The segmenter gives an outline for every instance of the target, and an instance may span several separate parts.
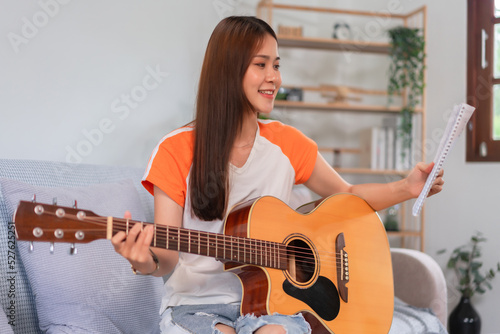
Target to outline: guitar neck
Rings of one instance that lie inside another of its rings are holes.
[[[153,225],[154,230],[154,234],[151,246],[170,250],[216,258],[222,261],[228,261],[261,266],[285,270],[287,267],[287,250],[285,244],[256,239],[238,237],[227,235],[163,225],[145,223],[129,220],[114,219],[118,223],[113,223],[113,234],[122,231],[128,234],[128,230],[136,223],[147,225]]]
[[[16,224],[16,233],[18,240],[79,243],[85,243],[100,239],[110,239],[115,234],[121,231],[127,234],[134,224],[153,225],[154,235],[151,246],[176,251],[212,257],[220,260],[287,270],[287,246],[281,243],[187,229],[172,226],[147,223],[127,219],[99,216],[91,211],[54,205],[42,204],[25,201],[21,201],[13,218]]]

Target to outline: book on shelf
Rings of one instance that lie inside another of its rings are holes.
[[[418,151],[417,130],[418,126],[414,123],[412,137],[413,139],[410,147],[404,147],[402,138],[399,132],[399,117],[391,117],[383,120],[382,125],[372,127],[365,129],[360,132],[360,147],[361,151],[360,160],[360,167],[375,170],[392,170],[403,171],[411,169],[418,159]]]

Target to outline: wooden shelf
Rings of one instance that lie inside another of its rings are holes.
[[[387,107],[383,106],[363,105],[358,105],[339,103],[325,103],[309,102],[297,101],[275,100],[274,106],[280,108],[285,108],[306,110],[329,111],[340,111],[376,113],[399,113],[402,109],[399,107]],[[420,113],[423,111],[421,109],[417,109],[414,113]]]
[[[387,231],[387,235],[390,236],[406,236],[417,237],[421,237],[421,232],[419,231],[407,231],[401,230],[403,231]]]
[[[368,168],[336,168],[336,171],[341,174],[355,174],[376,175],[391,175],[404,177],[408,175],[409,171],[405,170],[376,170]]]
[[[318,147],[318,150],[321,152],[338,153],[336,154],[349,153],[357,154],[361,153],[361,149],[357,148],[353,148],[335,147]]]
[[[339,40],[331,38],[292,37],[287,36],[277,35],[279,47],[292,47],[321,50],[357,52],[381,54],[387,55],[391,46],[387,43],[383,43],[348,40]]]
[[[287,22],[291,22],[290,17],[300,18],[301,13],[309,12],[321,15],[335,15],[331,21],[339,20],[338,17],[354,16],[355,18],[367,21],[380,20],[393,26],[401,25],[408,27],[421,28],[425,39],[427,27],[427,14],[425,5],[406,14],[398,14],[382,12],[372,12],[360,10],[344,10],[344,9],[275,3],[271,0],[260,0],[257,6],[257,17],[264,19],[270,26],[275,28],[278,33],[277,37],[279,48],[315,50],[351,53],[355,53],[361,56],[369,55],[389,57],[391,47],[388,38],[383,37],[370,41],[363,38],[356,40],[346,40],[329,38],[324,29],[321,33],[323,37],[315,36],[304,36],[302,32],[309,31],[301,25],[306,24],[307,20],[298,19],[292,26],[286,26],[282,15],[274,15],[274,11],[285,12]],[[318,82],[319,87],[291,87],[313,92],[312,95],[306,94],[304,101],[275,100],[275,109],[281,112],[302,112],[311,111],[349,113],[353,115],[398,115],[407,97],[407,92],[403,92],[399,98],[402,103],[398,105],[387,106],[381,98],[388,93],[384,91],[370,90],[359,87],[351,87],[341,84],[324,83]],[[319,147],[320,151],[333,153],[333,166],[339,174],[354,174],[392,177],[405,177],[411,172],[408,170],[375,170],[368,168],[342,168],[342,156],[350,154],[358,154],[362,151],[358,148],[342,147]],[[406,247],[406,239],[412,239],[416,240],[421,251],[424,251],[425,231],[425,221],[423,213],[413,225],[407,224],[410,220],[408,208],[408,202],[403,202],[398,214],[401,231],[388,231],[387,235],[391,237],[400,238],[402,248]],[[415,114],[419,115],[420,129],[420,146],[418,150],[422,157],[426,156],[425,148],[426,128],[426,95],[424,89],[420,107],[415,110]],[[369,97],[370,99],[363,101],[359,95],[379,95]],[[287,16],[290,10],[294,16]],[[425,84],[425,65],[424,67],[424,86]],[[307,102],[315,99],[318,102]],[[313,96],[322,96],[320,99]]]
[[[407,176],[410,171],[406,170],[396,170],[390,169],[378,170],[367,168],[344,168],[334,165],[335,170],[339,173],[344,174],[355,174],[362,175],[360,174],[371,175],[388,175],[404,177]],[[356,148],[352,148],[330,147],[318,147],[319,152],[328,152],[338,156],[336,158],[340,160],[340,154],[344,154],[348,153],[353,154],[360,154],[362,149]],[[335,157],[334,160],[335,163]]]

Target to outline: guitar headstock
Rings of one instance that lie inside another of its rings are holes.
[[[97,215],[91,211],[27,201],[20,201],[13,218],[15,225],[17,240],[28,241],[63,242],[74,243],[87,243],[99,239],[106,239],[106,218]]]

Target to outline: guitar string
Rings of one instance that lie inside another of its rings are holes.
[[[180,242],[188,243],[193,240],[190,237],[189,232],[199,234],[201,238],[207,238],[203,240],[210,244],[210,237],[217,238],[217,237],[226,238],[232,238],[229,241],[234,243],[236,241],[237,246],[246,248],[249,246],[247,242],[255,241],[274,244],[278,246],[287,247],[283,250],[280,250],[282,258],[288,259],[287,250],[296,250],[294,254],[305,255],[302,257],[309,260],[311,257],[309,252],[303,251],[310,249],[308,248],[300,247],[288,245],[282,243],[264,240],[250,238],[246,238],[208,232],[195,230],[190,230],[182,228],[169,226],[168,228],[171,229],[176,230],[179,236]],[[126,226],[126,219],[114,218],[114,225]],[[337,255],[337,260],[342,256],[336,252],[329,252],[324,251],[320,252],[328,256]],[[161,232],[166,232],[167,227],[163,225],[156,225],[158,229],[158,226],[161,230],[165,229]],[[153,225],[153,223],[143,223],[146,225]],[[116,221],[119,224],[115,224],[115,219]],[[140,221],[135,223],[141,223]],[[204,233],[207,236],[203,236]],[[157,236],[158,238],[158,231]]]
[[[276,253],[276,250],[270,250],[268,258],[267,252],[261,254],[260,256],[256,253],[252,254],[248,254],[251,263],[256,262],[254,263],[258,265],[270,267],[280,268],[283,260],[286,264],[289,256],[288,255],[286,248],[283,253],[279,246],[278,251],[278,255],[274,254],[270,254],[273,252]],[[245,249],[241,250],[241,243],[240,240],[244,241],[243,245],[244,249],[248,247],[243,238],[231,236],[231,240],[234,244],[235,239],[237,245],[240,249],[235,251],[238,253],[237,259],[241,261],[240,253],[243,252],[243,258],[245,263],[246,255]],[[299,263],[316,265],[316,261],[312,260],[309,252],[307,257],[303,257],[302,260],[300,256],[296,256],[295,262]],[[105,226],[107,223],[107,219],[103,217],[91,218],[87,217],[86,220]],[[173,227],[169,227],[177,230],[178,234],[179,242],[179,247],[181,242],[187,243],[189,239],[184,238],[183,240],[182,232],[188,232],[188,230],[184,230],[180,228]],[[207,247],[207,253],[210,242],[209,233],[210,232],[194,231],[200,233],[207,233],[207,238],[202,242],[207,241],[203,246]],[[122,220],[116,219],[118,223],[112,224],[115,226],[120,226],[124,228],[126,225],[126,220]],[[71,215],[67,215],[71,217],[68,219],[78,220],[77,216]],[[167,243],[166,238],[165,239],[160,235],[160,241],[164,241],[166,247]],[[218,235],[227,239],[228,236],[224,235]],[[283,244],[273,243],[277,245],[286,246]],[[235,249],[231,245],[229,249]],[[327,259],[321,259],[328,263]],[[87,233],[92,230],[86,229]],[[200,247],[202,241],[200,236]],[[146,224],[153,225],[151,223],[142,223]],[[166,226],[159,226],[165,228],[166,233]],[[212,236],[216,237],[216,234],[212,234]],[[252,257],[254,257],[255,261],[252,261]],[[304,248],[296,247],[298,249],[302,249]],[[266,243],[269,241],[262,240]],[[294,253],[299,254],[299,251]],[[258,261],[259,256],[261,261]],[[276,262],[279,262],[277,267]],[[158,239],[158,233],[157,235],[157,241]],[[136,223],[141,223],[139,222],[133,222]],[[230,260],[235,260],[231,258]]]
[[[219,256],[216,258],[223,258],[227,260],[232,260],[236,262],[242,262],[248,264],[253,264],[268,267],[280,269],[281,260],[287,262],[289,256],[287,252],[281,252],[277,255],[270,254],[272,252],[266,252],[269,253],[265,256],[265,252],[255,253],[251,254],[245,251],[240,249],[234,251],[238,253],[237,260],[229,257]],[[312,260],[311,261],[311,257],[305,257],[295,256],[295,262],[299,264],[312,265],[316,265],[316,261]],[[217,257],[212,254],[206,254],[202,252],[196,252],[194,253],[202,256]],[[328,259],[323,256],[321,258],[323,265],[329,264]],[[85,229],[84,232],[95,232],[101,230],[93,229]],[[71,231],[75,232],[82,229],[66,229],[66,231]],[[336,264],[341,263],[340,259],[336,259]],[[222,247],[223,246],[219,245],[218,250],[222,251]],[[202,248],[206,248],[206,244],[201,246]],[[226,253],[230,252],[230,249],[226,249]],[[181,247],[181,252],[183,251],[182,249],[186,247]],[[47,229],[44,231],[52,231]],[[248,261],[244,260],[248,257]]]
[[[268,248],[269,254],[276,253],[276,249],[269,249],[269,243],[278,246],[278,252],[277,259],[286,262],[289,256],[287,251],[294,248],[296,257],[296,262],[307,264],[315,264],[317,261],[311,261],[312,254],[304,251],[310,249],[308,248],[286,245],[281,243],[263,240],[230,236],[223,234],[217,234],[209,232],[194,230],[190,231],[196,234],[200,234],[200,246],[209,247],[210,243],[210,236],[215,238],[220,237],[224,239],[230,238],[229,242],[235,243],[241,249],[235,251],[239,253],[243,253],[246,258],[245,249],[248,249],[248,246],[253,247],[247,243],[253,241],[268,243],[263,246],[257,246],[257,248]],[[188,243],[192,241],[189,234],[189,230],[177,227],[168,226],[168,229],[173,229],[177,231],[179,243]],[[98,216],[96,217],[85,217],[85,220],[102,225],[107,225],[107,218]],[[125,231],[127,223],[126,219],[113,218],[113,226],[125,228],[117,231]],[[337,252],[331,252],[321,251],[324,255],[321,260],[327,261],[326,257],[332,256],[332,254],[336,254],[338,262],[340,256]],[[165,246],[167,246],[166,236],[156,233],[156,239],[165,242]],[[260,257],[262,262],[262,257],[266,257],[266,262],[274,262],[267,258],[267,251],[259,256],[255,254],[248,257]],[[129,226],[133,226],[137,223],[141,223],[145,225],[153,225],[155,224],[129,220]],[[76,215],[67,214],[66,218],[80,221]],[[155,225],[161,229],[167,230],[167,226],[161,225]],[[271,255],[271,258],[276,258],[276,255]],[[205,240],[204,238],[203,234],[206,234]],[[86,231],[92,231],[87,228]],[[49,212],[53,215],[56,213]],[[222,248],[222,244],[221,246],[216,248]],[[242,251],[241,247],[245,248]],[[182,235],[186,233],[189,235]],[[234,250],[233,246],[230,247]],[[201,242],[207,242],[204,244]]]
[[[249,246],[246,240],[252,240],[261,242],[274,244],[282,247],[278,247],[278,260],[285,261],[289,258],[287,250],[296,248],[295,255],[305,254],[307,256],[296,256],[296,262],[308,264],[315,264],[315,260],[311,261],[311,253],[307,252],[300,252],[303,250],[308,250],[308,248],[299,247],[287,245],[280,243],[263,240],[230,236],[222,234],[217,234],[203,231],[191,230],[191,232],[198,233],[200,234],[200,241],[206,242],[203,246],[208,248],[210,241],[210,235],[215,238],[218,236],[224,239],[230,238],[229,242],[236,243],[240,249],[235,251],[243,254],[246,259],[245,250]],[[189,237],[189,230],[184,229],[182,228],[169,226],[168,228],[177,230],[177,235],[179,239],[179,243],[188,243],[192,241]],[[103,225],[107,225],[107,218],[98,216],[96,217],[86,217],[85,220]],[[113,225],[123,227],[124,232],[128,220],[124,219],[114,218]],[[159,240],[165,242],[165,247],[167,244],[166,237],[163,237],[161,233],[157,235],[157,241]],[[261,264],[263,261],[262,257],[266,257],[266,262],[274,262],[267,258],[266,252],[260,254]],[[330,254],[339,254],[332,252],[323,252],[326,255],[321,259],[328,261],[324,257],[332,256]],[[269,254],[277,252],[265,245],[256,247],[263,247],[269,249]],[[79,220],[75,215],[67,215],[72,217],[67,219]],[[156,225],[162,229],[167,230],[167,226],[161,225]],[[133,221],[130,227],[137,223],[141,223],[143,222]],[[207,234],[206,239],[202,240],[203,236],[201,236],[206,233]],[[142,223],[145,225],[154,225],[151,223]],[[232,247],[234,251],[234,246],[230,246],[230,249],[225,251],[229,251]],[[276,258],[276,255],[271,255],[271,258]],[[183,232],[188,234],[183,237]],[[252,255],[256,258],[259,255]],[[245,247],[242,251],[241,247]],[[339,261],[338,256],[336,261]],[[305,260],[300,261],[301,258]],[[221,246],[216,248],[222,248]]]

